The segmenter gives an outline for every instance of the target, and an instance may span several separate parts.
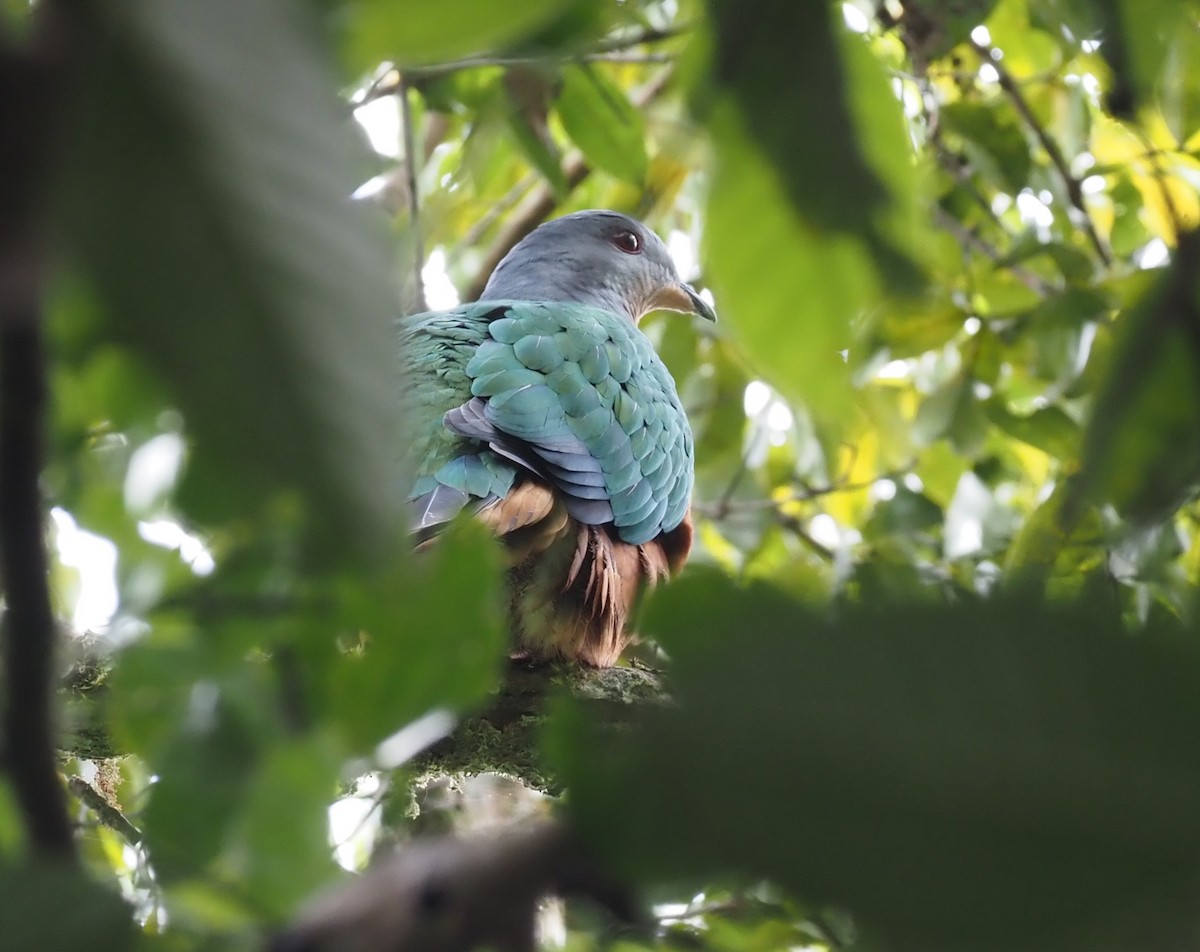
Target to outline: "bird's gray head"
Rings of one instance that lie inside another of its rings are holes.
[[[695,313],[711,321],[716,319],[713,309],[680,279],[665,245],[653,231],[628,216],[607,210],[590,210],[567,215],[542,224],[516,245],[495,268],[480,299],[487,300],[568,301],[594,305],[629,316],[635,323],[651,310],[666,309]]]

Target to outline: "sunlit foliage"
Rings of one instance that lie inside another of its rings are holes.
[[[551,762],[570,784],[572,814],[608,860],[660,902],[654,927],[619,939],[590,917],[570,918],[568,949],[835,947],[884,939],[920,946],[1133,945],[1189,935],[1167,898],[1195,875],[1191,820],[1200,801],[1200,762],[1183,742],[1200,689],[1194,598],[1200,570],[1200,11],[1194,0],[862,0],[825,4],[739,0],[162,1],[127,5],[89,0],[71,14],[86,31],[54,189],[56,260],[48,311],[52,421],[45,478],[57,615],[74,631],[67,654],[112,663],[102,687],[73,681],[64,717],[67,776],[92,878],[124,896],[128,910],[88,885],[27,875],[17,810],[0,780],[0,881],[9,897],[0,930],[48,949],[45,927],[80,948],[125,948],[129,920],[155,948],[251,948],[315,888],[338,878],[328,819],[335,801],[341,862],[360,867],[381,828],[402,836],[410,797],[389,735],[435,710],[431,731],[486,702],[506,662],[495,552],[469,527],[421,561],[406,554],[395,460],[404,441],[392,323],[399,314],[473,298],[511,244],[548,216],[602,206],[640,216],[668,241],[686,278],[713,296],[718,326],[657,314],[643,324],[676,378],[697,438],[695,576],[649,605],[642,657],[675,666],[681,707],[647,714],[640,731],[597,737],[574,708],[557,708],[544,731]],[[4,5],[4,28],[24,31],[24,4]]]

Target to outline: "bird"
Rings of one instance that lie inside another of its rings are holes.
[[[673,379],[638,323],[653,310],[674,310],[716,321],[714,308],[680,278],[663,240],[638,220],[610,210],[587,210],[552,219],[531,230],[496,266],[478,300],[447,310],[421,313],[400,319],[401,348],[407,405],[410,469],[415,475],[409,495],[411,526],[419,548],[433,544],[437,534],[462,512],[469,512],[499,536],[505,550],[512,656],[535,662],[570,661],[601,668],[615,665],[632,636],[628,628],[641,591],[677,573],[687,560],[694,536],[689,504],[694,480],[694,438]]]

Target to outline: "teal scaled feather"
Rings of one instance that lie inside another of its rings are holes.
[[[564,302],[485,301],[438,313],[417,315],[402,322],[408,386],[420,420],[440,419],[475,398],[484,402],[476,429],[416,425],[412,450],[417,478],[410,497],[418,508],[440,495],[458,503],[457,509],[440,508],[430,516],[442,522],[467,505],[483,505],[507,495],[522,470],[537,473],[562,491],[569,513],[587,525],[613,524],[620,540],[637,546],[679,526],[686,513],[693,483],[693,437],[672,378],[646,338],[628,318],[598,307]]]

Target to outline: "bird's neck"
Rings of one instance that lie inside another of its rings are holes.
[[[540,260],[522,260],[519,267],[511,267],[504,261],[491,276],[479,300],[504,300],[566,302],[596,307],[626,316],[636,324],[642,315],[642,309],[629,300],[627,289],[622,289],[593,270],[573,266],[570,256],[565,255],[552,259],[547,256]]]

